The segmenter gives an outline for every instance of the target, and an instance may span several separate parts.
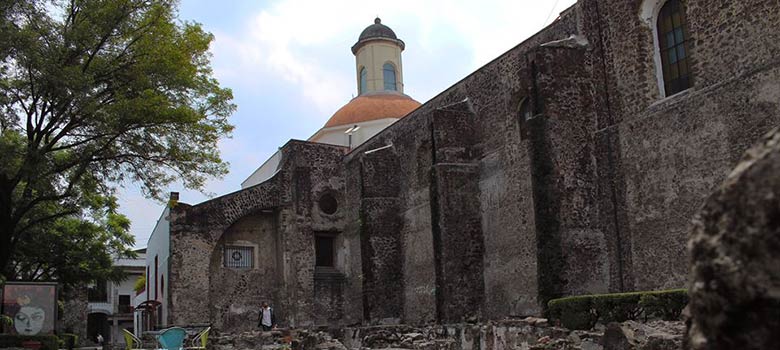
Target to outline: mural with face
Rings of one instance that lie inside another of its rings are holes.
[[[46,317],[45,311],[41,308],[36,306],[22,306],[14,317],[14,326],[18,334],[25,335],[36,335],[40,333],[43,327]]]
[[[2,308],[3,314],[11,318],[13,322],[13,327],[7,327],[6,330],[19,335],[41,335],[54,334],[56,315],[56,283],[9,282],[3,287]]]

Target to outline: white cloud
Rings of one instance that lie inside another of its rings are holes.
[[[415,50],[422,50],[432,54],[443,55],[435,49],[454,44],[467,48],[471,53],[471,57],[463,57],[473,69],[481,66],[543,27],[548,13],[554,13],[549,22],[562,10],[575,1],[501,0],[487,2],[398,0],[393,2],[356,0],[329,1],[313,0],[280,0],[246,18],[245,29],[242,33],[217,33],[214,52],[220,64],[216,70],[222,77],[250,79],[265,76],[279,78],[297,87],[307,102],[315,105],[321,113],[329,114],[338,108],[355,89],[354,72],[345,72],[335,61],[350,62],[351,56],[348,49],[356,40],[360,30],[369,25],[376,14],[385,19],[384,23],[394,28],[401,38],[414,46]],[[418,33],[417,37],[403,36],[407,33]]]
[[[280,145],[267,145],[259,140],[301,138],[278,124],[305,124],[307,128],[297,128],[297,133],[315,130],[355,93],[354,58],[349,50],[365,27],[371,24],[375,16],[380,16],[407,44],[404,61],[406,92],[423,102],[541,29],[575,1],[503,0],[454,0],[450,1],[414,0],[379,1],[374,0],[279,0],[270,2],[254,1],[259,8],[231,21],[241,23],[236,26],[219,25],[225,18],[200,18],[206,29],[214,33],[215,41],[212,47],[214,72],[221,83],[234,89],[240,109],[232,119],[237,128],[234,139],[223,140],[219,146],[224,159],[231,161],[231,173],[224,179],[208,181],[205,192],[221,195],[237,190],[241,182]],[[137,237],[137,246],[144,246],[164,204],[143,198],[136,189],[130,188],[120,194],[121,208],[133,221],[132,231]],[[172,186],[171,191],[181,191],[182,201],[192,204],[208,199],[206,195]],[[281,91],[284,101],[267,101],[263,95],[269,91]],[[303,109],[294,104],[309,104],[314,109]],[[269,111],[265,107],[272,103],[276,109]],[[299,114],[302,109],[313,114]]]

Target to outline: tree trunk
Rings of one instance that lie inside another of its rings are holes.
[[[0,199],[0,273],[4,278],[8,278],[11,274],[10,267],[11,269],[11,264],[10,264],[13,251],[13,237],[16,228],[11,218],[11,213],[10,206],[11,200],[10,196],[3,193]]]
[[[12,237],[13,228],[6,224],[6,220],[0,219],[0,273],[4,278],[8,278],[11,274],[9,270],[11,265],[10,262],[13,250],[11,237]]]

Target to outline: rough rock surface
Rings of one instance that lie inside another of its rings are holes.
[[[780,242],[780,130],[776,129],[746,153],[741,162],[717,191],[709,198],[694,222],[694,226],[689,245],[692,261],[692,284],[690,290],[690,317],[687,342],[691,349],[776,349],[780,341]]]
[[[216,333],[209,341],[208,350],[352,350],[394,349],[437,350],[504,350],[515,349],[530,350],[553,349],[582,350],[654,350],[681,349],[685,325],[679,321],[652,321],[645,323],[632,321],[610,324],[606,327],[599,324],[591,331],[571,330],[550,325],[546,319],[530,317],[522,320],[508,320],[478,324],[459,324],[416,326],[402,325],[351,327],[328,331],[305,329],[265,332],[253,331],[237,333]]]
[[[511,320],[481,324],[459,324],[416,327],[403,325],[354,328],[344,328],[341,339],[346,348],[363,350],[376,349],[401,349],[492,350],[516,349],[531,350],[536,349],[627,350],[654,350],[681,349],[685,326],[682,322],[654,321],[643,323],[632,321],[611,324],[607,327],[600,325],[589,331],[573,330],[548,325],[547,319],[528,318],[523,320]]]
[[[327,332],[312,330],[295,330],[293,331],[274,331],[268,332],[252,331],[237,333],[230,333],[218,334],[211,338],[208,350],[255,350],[259,349],[264,350],[289,350],[293,349],[298,350],[346,350],[343,344]]]
[[[680,322],[672,322],[654,321],[647,323],[642,323],[634,321],[628,321],[621,323],[612,323],[608,324],[604,334],[602,344],[605,350],[623,350],[627,349],[650,350],[681,349],[683,342],[684,325]]]
[[[283,344],[283,337],[281,332],[262,332],[257,331],[253,332],[245,332],[234,334],[220,334],[211,337],[209,346],[214,350],[232,350],[253,349],[280,348]]]
[[[64,304],[62,314],[58,321],[60,331],[66,333],[71,333],[77,335],[79,343],[75,346],[87,345],[90,340],[87,334],[87,323],[86,321],[88,313],[88,297],[86,288],[76,288],[63,295]]]

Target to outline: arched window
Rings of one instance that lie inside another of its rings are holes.
[[[524,120],[522,121],[527,121],[534,117],[533,112],[531,105],[528,98],[523,98],[520,105],[519,109],[520,117]]]
[[[367,71],[365,67],[362,67],[360,70],[359,94],[364,94],[367,90]]]
[[[534,117],[533,111],[530,104],[528,97],[523,97],[518,108],[519,120],[518,124],[519,126],[520,135],[521,139],[527,138],[528,134],[528,129],[527,122]]]
[[[388,90],[395,91],[397,90],[396,76],[395,67],[389,63],[385,63],[383,67],[384,90]]]
[[[154,281],[155,285],[154,294],[154,300],[158,300],[158,291],[159,289],[157,283],[158,279],[158,257],[156,254],[154,261]]]
[[[663,80],[665,95],[670,96],[687,89],[692,86],[692,76],[690,72],[689,41],[687,26],[683,4],[680,0],[668,0],[661,8],[658,15],[657,28],[658,42],[662,68]]]
[[[144,290],[147,290],[148,292],[149,288],[148,287],[150,286],[149,279],[151,275],[150,274],[150,267],[148,264],[146,267],[146,274],[144,277],[145,281]],[[150,293],[147,292],[147,300],[151,299],[150,298]]]

